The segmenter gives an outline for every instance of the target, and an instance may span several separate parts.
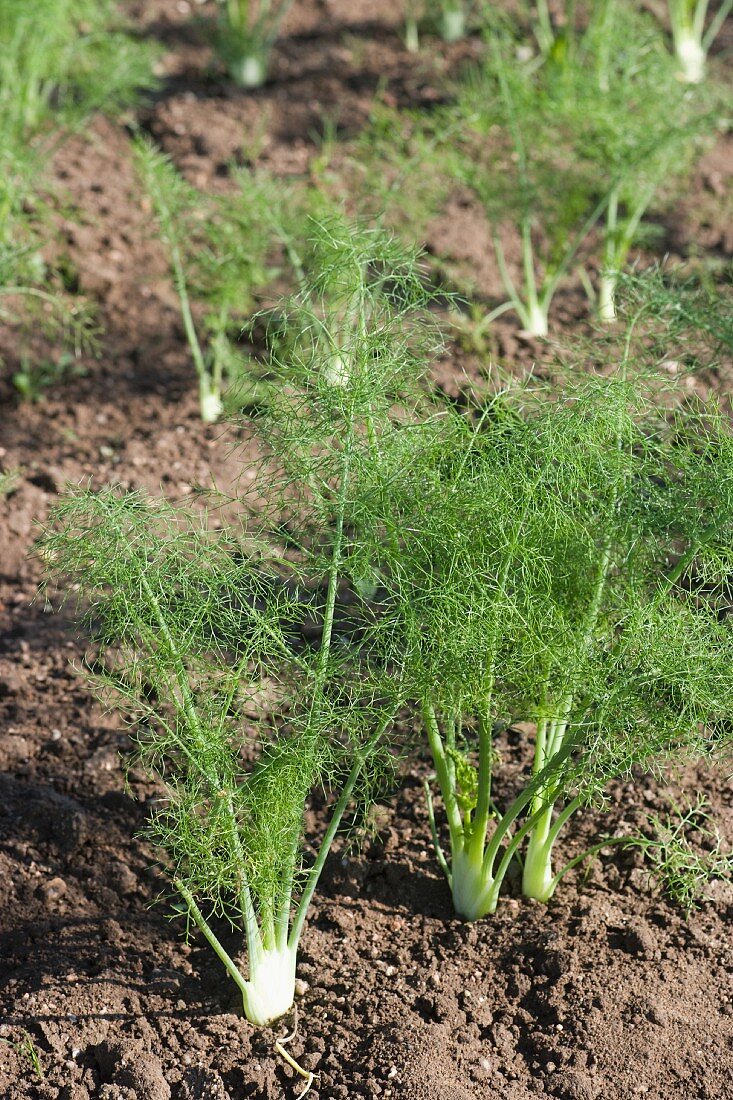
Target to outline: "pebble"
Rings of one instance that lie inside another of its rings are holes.
[[[52,903],[58,900],[66,894],[67,890],[67,885],[62,878],[56,876],[46,883],[42,884],[36,891],[47,903]]]

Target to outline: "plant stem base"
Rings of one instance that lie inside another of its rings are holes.
[[[447,43],[457,42],[465,36],[466,32],[465,13],[460,9],[450,9],[444,11],[441,20],[441,32],[443,40]]]
[[[290,1010],[294,1001],[295,985],[296,953],[290,947],[283,949],[271,949],[263,952],[254,964],[250,963],[250,977],[243,992],[243,1003],[245,1015],[250,1022],[258,1026],[266,1026],[281,1017]]]
[[[690,84],[697,84],[703,81],[705,73],[705,53],[701,45],[694,37],[683,35],[677,39],[676,52],[681,68],[681,76],[684,82]]]
[[[233,79],[240,87],[252,89],[261,87],[264,83],[266,78],[266,66],[264,60],[258,56],[254,55],[232,60],[229,66],[230,73]]]
[[[522,887],[522,892],[525,897],[544,902],[548,902],[554,891],[554,887],[551,857],[551,849],[547,844],[544,838],[531,836],[528,846],[523,870]]]
[[[482,853],[477,856],[465,849],[453,853],[451,870],[453,903],[457,914],[468,921],[473,921],[495,911],[497,903],[497,885],[494,879],[486,876],[482,866]]]
[[[547,337],[548,333],[548,321],[546,313],[539,305],[535,304],[529,308],[524,319],[525,323],[525,331],[530,335],[534,337],[541,338]]]

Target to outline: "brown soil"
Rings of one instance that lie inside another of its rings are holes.
[[[201,426],[190,364],[162,251],[152,237],[131,166],[128,134],[121,125],[98,119],[60,150],[52,166],[62,240],[48,247],[76,270],[81,291],[98,304],[104,331],[101,357],[85,361],[86,374],[50,390],[39,404],[19,404],[9,380],[19,361],[19,333],[9,328],[3,335],[1,469],[21,468],[16,488],[0,499],[0,711],[3,721],[0,787],[0,1095],[7,1100],[231,1100],[296,1096],[302,1084],[272,1051],[276,1032],[256,1031],[239,1015],[233,988],[197,937],[185,944],[181,927],[150,903],[163,888],[152,852],[134,838],[152,790],[141,775],[129,779],[136,802],[123,793],[124,732],[114,716],[103,713],[70,665],[85,649],[67,617],[48,614],[42,600],[33,600],[39,569],[28,554],[37,524],[62,485],[86,479],[147,487],[179,499],[213,474],[225,487],[237,476],[238,460],[229,447],[238,429]],[[612,849],[583,876],[571,876],[558,898],[545,908],[507,896],[495,917],[470,926],[457,920],[429,849],[418,765],[380,814],[378,832],[361,853],[334,853],[313,906],[300,957],[299,1031],[289,1050],[318,1075],[311,1095],[333,1100],[362,1096],[422,1100],[526,1100],[550,1095],[565,1100],[725,1100],[733,1097],[733,889],[720,883],[689,922],[651,887],[646,870],[630,855]],[[200,186],[225,186],[227,161],[257,159],[281,174],[306,173],[322,117],[330,113],[346,135],[360,127],[376,94],[410,105],[439,99],[444,72],[476,48],[474,43],[412,57],[402,49],[393,3],[305,2],[296,6],[266,89],[253,95],[233,91],[217,79],[201,35],[190,27],[192,5],[171,0],[135,0],[126,5],[144,32],[158,36],[167,48],[164,89],[140,116],[157,140]],[[701,165],[659,248],[685,256],[704,247],[730,263],[733,241],[729,219],[733,142],[722,139]],[[479,215],[457,196],[431,228],[430,248],[469,267],[482,295],[496,295],[496,272],[486,258]],[[629,827],[664,801],[665,792],[645,782],[613,789],[608,819],[585,818],[584,834]],[[716,777],[687,774],[683,786],[703,785],[729,839],[733,834],[732,790]],[[497,329],[496,353],[529,366],[540,352],[504,317]],[[439,380],[447,388],[482,366],[465,356],[440,365]],[[570,290],[558,315],[569,323],[583,310],[580,295]],[[42,358],[59,351],[36,333],[26,346]],[[520,750],[511,734],[504,753],[514,759]]]

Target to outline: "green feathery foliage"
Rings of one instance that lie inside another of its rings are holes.
[[[700,795],[696,802],[686,808],[675,806],[664,817],[649,815],[647,834],[631,839],[628,844],[641,849],[667,894],[689,913],[697,904],[711,879],[729,877],[733,868],[733,855],[723,852],[720,834],[711,822],[706,800]]]
[[[233,80],[244,88],[257,88],[265,82],[271,51],[279,33],[280,27],[294,0],[219,0],[219,18],[215,40],[218,52],[225,63]]]
[[[94,110],[116,110],[132,101],[141,88],[150,85],[152,53],[149,46],[136,41],[121,28],[114,4],[106,0],[41,0],[30,5],[21,0],[0,0],[0,113],[3,137],[16,147],[41,131],[49,121],[67,128],[76,125]]]
[[[368,124],[344,150],[337,182],[344,201],[355,200],[360,211],[399,232],[406,241],[420,239],[430,218],[439,212],[451,188],[451,182],[445,167],[445,146],[464,126],[437,108],[429,113],[394,109],[377,102],[372,109]],[[332,175],[326,182],[332,184]]]
[[[236,190],[225,195],[206,196],[185,181],[167,156],[143,139],[136,144],[137,165],[152,204],[168,254],[186,336],[199,381],[202,420],[215,421],[222,414],[226,382],[234,395],[254,368],[238,348],[239,337],[252,312],[257,293],[273,281],[278,272],[277,251],[284,252],[292,281],[299,283],[305,277],[298,249],[303,247],[306,223],[303,197],[292,188],[272,178],[242,170],[235,174]]]
[[[643,271],[634,270],[621,273],[619,282],[620,310],[626,319],[638,318],[638,326],[644,342],[637,354],[645,354],[651,366],[663,364],[668,372],[678,374],[719,366],[729,367],[733,353],[733,292],[729,283],[718,284],[661,264],[656,264]]]
[[[467,126],[461,140],[454,142],[449,153],[451,175],[473,190],[485,210],[492,227],[493,244],[501,278],[508,296],[507,301],[490,312],[483,322],[485,326],[502,313],[513,308],[525,329],[538,337],[547,335],[549,310],[556,291],[575,260],[590,231],[603,213],[605,202],[595,196],[595,179],[585,162],[576,156],[560,113],[553,83],[547,78],[548,68],[532,59],[518,60],[519,43],[499,27],[490,32],[486,60],[468,74],[460,86],[457,110]],[[502,227],[511,227],[519,233],[521,281],[517,282],[507,259],[501,233]]]
[[[268,503],[262,510],[245,495],[235,504],[238,517],[216,532],[206,522],[138,493],[76,491],[56,506],[41,547],[50,575],[76,584],[91,634],[101,652],[92,669],[130,719],[139,762],[158,782],[164,793],[149,823],[148,836],[165,851],[169,873],[184,906],[241,990],[246,1014],[254,1023],[268,1023],[292,1004],[297,949],[308,907],[333,839],[350,804],[368,802],[390,764],[387,735],[402,700],[400,667],[369,660],[369,646],[349,644],[341,607],[350,593],[353,629],[367,636],[372,628],[368,603],[357,593],[365,562],[354,532],[367,526],[356,486],[380,460],[381,440],[393,433],[402,389],[413,390],[428,301],[418,264],[382,233],[334,219],[313,227],[312,257],[316,274],[290,306],[288,362],[274,362],[282,381],[268,416],[261,420],[268,448],[252,493],[267,488]],[[335,800],[314,861],[305,858],[305,817],[312,791],[333,792]],[[246,980],[212,928],[211,916],[222,915],[246,937],[249,973]],[[307,644],[304,620],[318,622],[318,642]]]
[[[729,717],[733,700],[733,633],[725,615],[733,550],[733,435],[715,406],[659,411],[640,386],[618,377],[570,385],[553,399],[524,390],[495,397],[474,427],[458,415],[431,419],[429,430],[399,432],[382,456],[379,485],[369,487],[370,517],[382,514],[381,523],[365,541],[371,547],[371,567],[385,591],[378,641],[402,666],[406,693],[419,701],[448,824],[450,857],[437,849],[459,913],[472,920],[494,910],[509,867],[524,848],[523,890],[529,896],[547,900],[574,861],[555,872],[552,865],[554,844],[572,815],[589,802],[602,804],[609,782],[639,769],[659,773],[669,762],[720,754],[730,747]],[[518,721],[532,724],[534,755],[531,776],[512,800],[499,807],[492,787],[497,733]]]
[[[601,0],[592,7],[582,32],[569,24],[564,33],[562,49],[553,47],[541,61],[503,26],[495,25],[489,30],[487,58],[461,85],[457,110],[466,120],[467,132],[449,151],[453,176],[471,187],[483,205],[492,225],[497,265],[509,299],[486,316],[484,326],[505,310],[513,309],[529,332],[545,336],[552,299],[602,218],[605,274],[599,293],[601,316],[611,320],[616,273],[623,267],[648,207],[660,187],[688,168],[700,133],[712,129],[714,118],[677,80],[662,36],[653,21],[620,0]],[[519,279],[508,260],[500,229],[513,225],[520,242]]]
[[[683,176],[699,149],[699,138],[713,130],[717,115],[678,80],[663,38],[652,19],[620,0],[604,0],[595,4],[586,31],[573,39],[573,49],[559,60],[549,59],[544,69],[558,119],[569,134],[576,157],[588,164],[596,185],[597,198],[605,198],[603,237],[603,267],[598,296],[599,316],[604,322],[615,319],[615,282],[641,229],[644,215],[663,185],[668,194],[672,185]]]
[[[78,302],[70,306],[64,294],[56,292],[49,284],[48,273],[40,257],[40,242],[34,222],[40,218],[43,202],[38,181],[55,144],[97,110],[116,111],[134,101],[140,88],[151,85],[152,49],[123,31],[111,0],[0,0],[0,296],[8,300],[10,317],[30,315],[63,335],[75,350],[90,338],[92,330],[88,313]]]

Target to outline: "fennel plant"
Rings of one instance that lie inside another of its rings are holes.
[[[40,235],[34,223],[43,221],[45,202],[39,182],[55,146],[97,110],[114,112],[136,101],[140,89],[152,85],[153,50],[126,32],[113,2],[92,0],[0,0],[0,298],[9,300],[10,309],[0,302],[0,314],[22,324],[40,323],[67,344],[75,354],[92,339],[93,329],[88,310],[77,300],[70,303],[67,291],[42,259]]]
[[[347,814],[370,799],[390,761],[387,736],[402,699],[399,663],[386,670],[368,658],[368,647],[347,644],[341,609],[345,592],[351,591],[362,619],[353,625],[369,634],[368,602],[358,596],[364,561],[354,533],[364,522],[357,485],[380,460],[381,438],[391,435],[403,385],[413,378],[424,333],[426,296],[415,260],[383,234],[337,219],[313,227],[314,276],[288,308],[290,340],[277,396],[260,422],[266,450],[251,492],[268,494],[264,510],[245,496],[229,503],[229,521],[217,532],[201,518],[137,493],[77,490],[56,506],[41,547],[50,575],[76,584],[99,655],[90,667],[130,720],[138,763],[156,780],[160,793],[147,833],[162,852],[183,913],[196,925],[240,990],[247,1019],[263,1026],[286,1012],[293,1003],[297,951],[308,909],[331,845]],[[315,855],[309,855],[305,824],[311,796],[319,790],[331,797]],[[218,932],[216,917],[223,917],[244,938],[247,954],[246,975]],[[309,643],[302,624],[317,621],[318,638]]]
[[[713,407],[663,412],[646,399],[642,387],[619,377],[565,386],[562,394],[537,400],[527,391],[496,396],[474,426],[456,415],[431,436],[404,432],[384,460],[382,543],[373,537],[374,567],[386,588],[383,642],[402,656],[407,694],[418,700],[447,824],[449,851],[444,853],[429,786],[427,792],[434,843],[458,913],[471,921],[495,910],[510,867],[521,864],[524,896],[546,901],[583,854],[555,862],[555,847],[574,815],[590,804],[603,805],[609,782],[642,771],[658,773],[684,759],[717,756],[730,749],[733,637],[725,612],[733,547],[733,437],[723,416]],[[501,773],[497,736],[520,723],[532,745],[532,764],[508,791],[496,790],[495,773]]]
[[[620,0],[606,0],[595,5],[585,32],[576,36],[571,62],[547,64],[546,71],[557,116],[567,128],[577,157],[587,162],[599,181],[598,191],[606,199],[603,220],[603,265],[598,288],[598,314],[603,322],[615,319],[615,290],[619,272],[623,269],[649,206],[662,187],[668,188],[689,166],[703,132],[711,129],[714,119],[678,81],[662,36],[652,20]]]
[[[280,27],[294,0],[219,0],[219,19],[216,38],[218,52],[226,64],[233,80],[243,88],[258,88],[265,82],[271,51],[279,33]]]
[[[491,32],[486,60],[462,83],[457,111],[466,120],[466,132],[450,154],[453,176],[470,187],[484,207],[491,224],[494,252],[507,300],[484,316],[482,329],[507,310],[514,310],[528,334],[542,338],[548,334],[549,314],[554,296],[607,205],[607,197],[596,198],[593,178],[584,162],[576,156],[557,112],[554,89],[544,66],[516,59],[514,41],[499,31]],[[520,249],[519,276],[511,270],[502,241],[501,226],[508,223],[518,232]],[[487,162],[485,138],[490,135],[499,141],[499,148],[491,150],[492,160]]]
[[[245,1014],[252,1023],[264,1026],[288,1011],[293,1001],[297,951],[306,913],[330,847],[362,773],[375,749],[375,734],[385,722],[378,709],[348,707],[348,690],[336,694],[336,661],[331,658],[334,583],[323,618],[320,646],[314,655],[298,655],[282,625],[299,621],[304,611],[275,572],[264,569],[256,544],[239,552],[231,531],[215,535],[161,502],[108,490],[70,495],[55,510],[43,550],[56,572],[75,581],[88,604],[98,645],[114,648],[103,669],[95,662],[97,680],[114,693],[116,705],[130,717],[137,749],[135,761],[157,780],[160,792],[146,835],[165,852],[168,873],[185,915],[197,926],[241,992]],[[336,802],[313,861],[301,870],[304,818],[312,791],[336,788]],[[243,935],[247,952],[247,977],[228,952],[213,918],[222,916]],[[230,650],[228,634],[237,631],[236,651]],[[334,563],[338,561],[339,539],[333,539]]]
[[[465,37],[468,32],[468,23],[472,7],[468,0],[432,0],[429,10],[441,37],[447,43],[454,43]]]
[[[733,0],[722,0],[706,27],[709,4],[709,0],[668,0],[668,12],[676,59],[679,65],[681,78],[688,84],[696,84],[702,82],[705,76],[707,56],[713,42],[733,8]]]
[[[423,0],[405,0],[404,27],[404,41],[406,50],[411,53],[418,53],[420,48],[420,20],[424,13],[424,5]]]
[[[94,110],[113,111],[135,100],[140,90],[152,83],[151,67],[154,55],[150,47],[126,33],[114,3],[108,0],[42,0],[29,4],[22,0],[0,0],[0,134],[16,147],[43,132],[50,123],[67,130],[78,125]]]
[[[256,294],[273,280],[278,271],[277,249],[284,253],[286,267],[296,285],[305,277],[300,256],[306,224],[302,200],[292,189],[274,179],[244,170],[234,173],[235,190],[223,196],[206,196],[186,182],[167,156],[142,139],[136,145],[137,165],[166,245],[186,338],[198,378],[201,419],[212,423],[222,415],[227,387],[236,394],[237,384],[244,381],[252,389],[255,365],[242,356],[238,346],[240,335],[253,310]]]

